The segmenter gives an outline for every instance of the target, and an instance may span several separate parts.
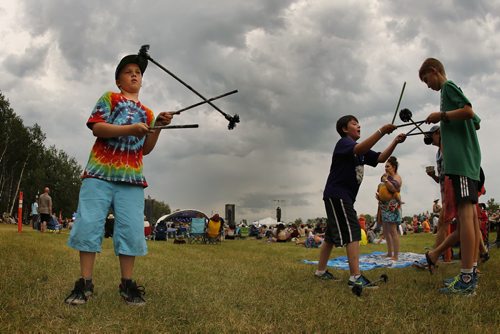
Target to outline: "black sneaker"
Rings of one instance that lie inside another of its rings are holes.
[[[349,280],[348,283],[349,288],[353,288],[356,285],[360,286],[363,288],[368,288],[375,289],[379,286],[374,284],[364,276],[362,275],[361,275],[355,280],[357,281],[353,281]]]
[[[67,304],[74,305],[78,305],[85,304],[89,298],[93,295],[93,291],[94,287],[93,283],[86,284],[85,279],[81,278],[75,282],[74,288],[70,294],[64,301]]]
[[[327,270],[323,273],[324,274],[319,275],[315,273],[315,276],[320,279],[325,280],[341,281],[340,280],[340,278],[336,277],[331,273]]]
[[[143,286],[138,286],[135,281],[131,280],[127,280],[125,284],[120,284],[119,289],[120,294],[127,304],[132,305],[144,305],[146,302],[143,296],[145,295],[145,290]]]

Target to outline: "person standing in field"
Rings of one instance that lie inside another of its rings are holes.
[[[401,223],[401,201],[400,192],[402,185],[402,181],[401,177],[398,173],[398,168],[399,164],[396,157],[392,156],[385,162],[385,173],[382,177],[377,196],[379,200],[380,216],[383,227],[384,235],[386,239],[387,251],[387,255],[386,256],[392,260],[397,261],[399,255],[400,235],[398,227]]]
[[[147,60],[137,55],[128,55],[121,59],[115,71],[115,80],[120,92],[106,92],[98,101],[86,123],[96,139],[84,171],[77,213],[68,242],[69,246],[79,251],[80,259],[80,276],[70,294],[65,300],[66,304],[77,305],[86,303],[94,291],[93,272],[96,253],[100,252],[104,235],[104,224],[109,211],[112,208],[115,219],[113,235],[114,252],[119,257],[121,280],[118,289],[120,295],[128,305],[145,305],[145,290],[132,279],[136,256],[146,255],[147,247],[144,235],[144,188],[148,185],[143,174],[143,155],[147,155],[153,150],[160,135],[160,129],[150,129],[155,125],[168,125],[173,117],[173,112],[162,112],[155,118],[153,112],[139,101],[139,94],[142,84],[143,74],[147,66]]]
[[[428,58],[422,64],[419,70],[419,78],[429,89],[440,92],[440,111],[428,115],[425,122],[434,124],[440,122],[444,174],[450,178],[457,206],[457,212],[460,235],[461,263],[460,273],[453,279],[452,283],[439,290],[442,294],[451,294],[470,295],[475,294],[478,279],[476,270],[477,266],[477,252],[480,239],[475,224],[475,205],[478,201],[478,189],[480,177],[481,153],[475,125],[473,119],[475,115],[471,103],[456,84],[447,78],[443,64],[435,58]]]
[[[361,230],[358,220],[358,216],[354,208],[354,204],[364,173],[364,164],[375,166],[379,163],[387,160],[398,144],[404,142],[407,137],[403,134],[399,134],[382,153],[372,151],[371,148],[386,134],[392,133],[397,127],[391,123],[383,126],[365,140],[359,143],[356,141],[360,138],[361,128],[357,118],[351,115],[342,116],[337,122],[336,129],[341,137],[334,148],[330,170],[323,195],[327,216],[327,224],[324,241],[321,247],[319,261],[315,276],[321,279],[330,280],[339,280],[326,269],[327,264],[332,248],[346,246],[346,250],[349,264],[350,276],[348,282],[350,288],[356,285],[370,287],[370,281],[360,273],[359,258],[361,234]]]
[[[50,221],[51,220],[52,208],[52,199],[50,195],[49,196],[50,191],[49,187],[45,187],[44,192],[40,195],[39,200],[39,204],[38,209],[40,216],[40,231],[44,233],[47,229],[47,225]]]
[[[32,204],[31,205],[31,216],[32,228],[36,230],[39,230],[40,228],[39,217],[39,213],[38,206],[39,208],[38,201],[39,197],[37,194]]]

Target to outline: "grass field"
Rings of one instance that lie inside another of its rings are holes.
[[[441,265],[435,275],[414,268],[365,271],[368,278],[377,278],[383,273],[388,273],[389,281],[378,289],[364,292],[361,297],[356,297],[347,287],[348,272],[333,271],[344,280],[340,282],[321,281],[312,276],[315,267],[301,263],[303,259],[316,260],[319,251],[287,243],[268,243],[254,239],[228,240],[219,245],[175,245],[171,242],[149,242],[149,255],[136,260],[135,277],[146,289],[147,304],[143,307],[127,306],[118,295],[119,273],[118,261],[113,253],[111,240],[105,239],[102,253],[98,255],[94,273],[95,295],[87,304],[75,307],[63,303],[79,274],[78,253],[66,246],[67,231],[60,234],[38,233],[25,226],[22,233],[17,233],[17,225],[0,225],[0,333],[22,332],[27,333],[187,333],[395,333],[498,333],[500,325],[499,289],[500,257],[498,248],[491,249],[491,259],[480,267],[483,274],[475,297],[443,296],[436,293],[444,278],[457,274],[459,263]],[[434,235],[418,234],[402,237],[402,251],[423,253],[424,247],[432,246]],[[362,246],[362,254],[384,249],[384,245]],[[335,249],[331,257],[345,255],[345,249]]]

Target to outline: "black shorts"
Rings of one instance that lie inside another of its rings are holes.
[[[52,218],[50,214],[46,214],[42,213],[40,215],[40,222],[48,222],[46,223],[50,222],[51,218]]]
[[[479,182],[464,176],[454,175],[446,175],[451,179],[454,191],[456,201],[457,205],[465,202],[474,204],[478,203],[478,186]]]
[[[352,203],[347,203],[341,199],[335,198],[328,198],[324,200],[328,220],[327,223],[327,227],[325,233],[325,241],[329,243],[333,244],[337,247],[343,246],[353,242],[361,240],[361,231],[356,211],[355,211]]]

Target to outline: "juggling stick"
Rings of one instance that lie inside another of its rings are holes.
[[[397,128],[406,127],[406,126],[415,125],[420,125],[426,122],[424,121],[417,121],[419,122],[410,123],[397,126]],[[418,128],[416,126],[408,132],[407,131],[406,136],[411,135],[419,135],[423,133],[411,133]]]
[[[158,126],[154,126],[150,128],[151,130],[160,129],[176,129],[193,128],[197,128],[200,126],[197,124],[188,124],[184,125],[170,125]]]
[[[400,104],[405,88],[406,84],[406,82],[404,82],[400,95],[395,111],[391,124],[395,124],[394,123]]]
[[[182,112],[193,108],[206,103],[210,103],[210,102],[221,98],[238,92],[238,90],[234,90],[223,94],[209,99],[195,104],[189,106],[176,111],[175,112],[174,114],[179,114]]]
[[[414,128],[410,131],[406,133],[406,136],[409,136],[420,135],[423,133],[413,133],[414,130],[416,130],[416,127]],[[427,131],[425,134],[424,132],[424,135],[428,133]]]
[[[399,114],[400,118],[403,122],[407,122],[410,121],[415,127],[419,129],[422,134],[426,134],[425,133],[420,127],[419,124],[423,124],[422,123],[425,121],[421,121],[420,120],[418,125],[417,123],[412,120],[412,113],[409,109],[405,108],[406,109],[402,109]],[[408,133],[410,133],[414,130],[412,130]]]
[[[233,91],[211,98],[205,101],[200,102],[189,106],[176,111],[174,114],[179,114],[184,111],[191,109],[198,106],[209,102],[235,93],[237,92],[237,90],[233,90]],[[188,124],[186,125],[173,125],[157,126],[151,127],[152,130],[157,129],[176,129],[193,128],[197,128],[200,126],[197,124]]]
[[[228,128],[230,130],[234,129],[235,125],[241,121],[238,115],[231,116],[225,113],[219,108],[215,105],[193,88],[173,73],[160,64],[150,57],[148,53],[150,46],[148,45],[142,45],[139,51],[138,55],[152,62],[164,71],[182,84],[211,106],[218,111],[229,121]]]
[[[414,124],[413,123],[409,123],[401,125],[396,126],[396,128],[399,128],[408,126],[412,125],[416,124],[420,125],[426,122],[424,121],[416,121],[418,122],[414,122]]]

